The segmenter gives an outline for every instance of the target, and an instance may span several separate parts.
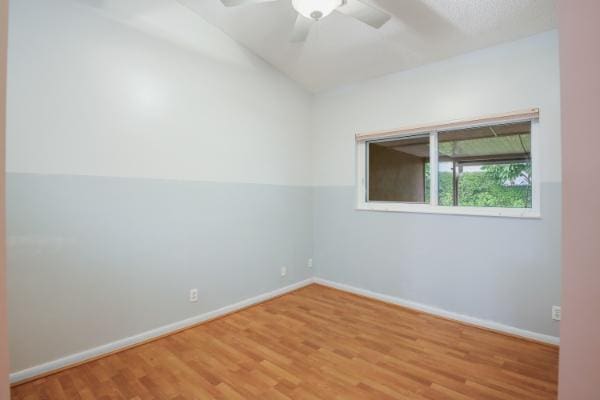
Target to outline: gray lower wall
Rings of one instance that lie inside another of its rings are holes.
[[[7,174],[7,230],[10,346],[12,371],[20,370],[225,306],[310,277],[313,272],[305,267],[312,251],[312,231],[311,188],[250,184],[234,184],[123,178],[16,174]],[[189,288],[199,288],[199,303],[189,303],[187,299]],[[280,278],[281,266],[288,267],[288,277]]]
[[[329,280],[540,333],[558,336],[558,324],[550,319],[551,305],[560,304],[560,183],[542,185],[542,219],[531,220],[503,218],[354,211],[355,187],[345,186],[311,188],[284,186],[97,177],[18,174],[7,174],[7,230],[10,346],[13,372],[88,349],[219,308],[310,277],[312,273]],[[188,289],[199,288],[199,303],[187,302]],[[308,257],[313,257],[315,271],[305,268]],[[280,278],[280,267],[288,267],[288,277]]]
[[[360,211],[355,211],[355,188],[347,186],[314,188],[314,263],[317,275],[322,278],[479,318],[493,321],[543,334],[558,336],[559,324],[551,320],[551,305],[560,305],[561,187],[560,183],[550,183],[542,185],[542,219],[525,219]]]

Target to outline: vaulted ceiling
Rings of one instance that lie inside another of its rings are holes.
[[[289,38],[296,16],[290,0],[286,0],[235,7],[224,7],[220,0],[185,0],[186,4],[199,12],[206,20],[222,29],[233,38],[312,91],[318,91],[346,83],[354,82],[413,67],[478,49],[528,36],[555,28],[555,0],[362,0],[367,3],[386,11],[392,15],[392,20],[378,30],[338,13],[334,13],[319,22],[311,32],[306,43],[290,43]]]
[[[290,37],[297,14],[293,8],[290,0],[281,0],[226,8],[219,0],[165,0],[184,5],[280,70],[309,90],[314,92],[403,70],[489,46],[518,39],[556,28],[555,10],[556,0],[360,0],[392,14],[392,19],[378,30],[342,14],[334,13],[314,25],[305,43],[291,43]],[[157,0],[120,0],[142,4],[156,3]],[[99,2],[104,0],[79,0],[90,2]]]

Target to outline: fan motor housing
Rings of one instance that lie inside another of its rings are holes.
[[[311,13],[310,15],[313,19],[318,20],[321,18],[322,18],[323,14],[321,11],[316,10],[312,12]]]
[[[292,0],[292,5],[297,12],[307,18],[317,21],[327,16],[336,9],[344,5],[346,1],[344,0]]]

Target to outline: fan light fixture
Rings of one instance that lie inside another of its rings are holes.
[[[376,29],[380,28],[392,18],[390,14],[366,3],[362,0],[291,0],[293,7],[298,13],[290,39],[291,42],[296,43],[305,42],[310,32],[312,26],[318,21],[326,17],[335,11],[342,15],[349,16],[370,26]],[[278,1],[280,0],[220,0],[227,7],[243,6],[249,4],[265,3]]]
[[[292,0],[292,4],[294,8],[298,13],[307,18],[317,21],[331,14],[334,10],[343,5],[344,0]]]

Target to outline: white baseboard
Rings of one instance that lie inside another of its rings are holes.
[[[389,303],[395,304],[442,317],[498,331],[555,345],[559,345],[559,338],[557,337],[529,331],[495,322],[468,316],[448,311],[442,309],[355,287],[319,278],[311,278],[250,298],[228,306],[177,322],[159,327],[145,332],[90,349],[10,374],[10,383],[14,384],[37,376],[41,376],[66,367],[77,364],[153,339],[236,311],[271,299],[311,284],[315,283]]]
[[[204,322],[268,300],[295,290],[313,283],[313,279],[311,278],[250,298],[231,305],[177,322],[159,327],[145,332],[90,349],[39,365],[19,371],[10,374],[10,382],[13,384],[38,376],[44,375],[71,365],[78,364],[118,350],[127,348],[139,343]]]
[[[517,336],[555,345],[559,345],[559,337],[538,333],[506,325],[501,323],[477,318],[453,312],[388,295],[378,293],[344,284],[331,281],[317,277],[313,279],[315,283],[382,301],[398,305],[442,317],[478,326]]]

